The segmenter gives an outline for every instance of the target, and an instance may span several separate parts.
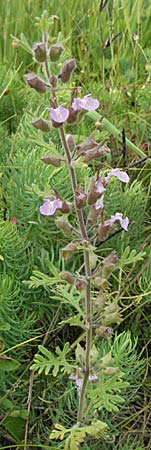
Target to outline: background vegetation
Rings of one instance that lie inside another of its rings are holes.
[[[31,118],[40,114],[49,102],[47,95],[39,102],[39,97],[25,85],[23,75],[28,69],[37,70],[36,62],[32,59],[30,46],[40,38],[39,29],[35,24],[35,19],[45,9],[59,17],[53,23],[51,40],[55,42],[57,34],[65,48],[65,57],[76,57],[77,69],[72,82],[81,86],[82,93],[90,93],[100,99],[100,113],[121,131],[124,127],[128,139],[149,156],[151,135],[151,36],[151,6],[149,0],[110,0],[106,1],[90,0],[63,0],[59,1],[36,0],[1,0],[0,35],[0,136],[1,141],[0,162],[0,292],[0,378],[1,404],[0,423],[0,449],[24,448],[24,438],[27,425],[29,448],[63,448],[61,443],[53,444],[49,439],[52,423],[62,421],[66,427],[76,419],[77,397],[73,386],[66,375],[59,374],[55,380],[51,372],[47,376],[29,371],[39,344],[45,344],[50,351],[67,341],[74,343],[80,333],[68,324],[60,325],[61,320],[69,316],[71,306],[66,302],[57,301],[49,279],[55,268],[62,269],[63,265],[59,250],[66,241],[52,219],[48,223],[48,219],[39,215],[41,200],[49,182],[63,195],[70,197],[68,172],[63,168],[53,169],[40,163],[40,157],[49,147],[49,138],[60,150],[60,144],[56,131],[46,138],[40,132],[36,133],[31,125]],[[151,288],[150,243],[151,239],[150,214],[150,159],[137,165],[139,157],[128,147],[126,165],[130,165],[129,172],[131,179],[130,189],[122,192],[117,181],[112,184],[106,200],[112,214],[119,209],[131,219],[130,233],[117,235],[98,251],[101,257],[114,248],[119,254],[121,265],[112,280],[111,292],[117,291],[120,296],[120,303],[123,310],[123,321],[119,327],[114,327],[115,335],[113,342],[100,344],[102,355],[105,347],[119,355],[120,368],[125,371],[125,380],[131,384],[124,395],[125,401],[119,409],[102,408],[101,417],[109,424],[111,432],[107,442],[96,443],[88,441],[80,448],[93,449],[126,450],[151,449],[150,426],[150,356],[151,350],[150,337],[151,315],[150,308]],[[111,148],[111,166],[122,166],[122,142],[116,139],[105,127],[96,125],[95,135]],[[88,116],[75,133],[87,138],[87,130],[94,127],[94,121]],[[28,419],[29,395],[32,389],[29,424]],[[68,95],[65,88],[60,94],[61,99]],[[74,270],[78,263],[75,257],[72,263]],[[29,53],[24,51],[29,44]],[[79,168],[79,179],[83,176]]]

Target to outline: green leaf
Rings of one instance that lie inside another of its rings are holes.
[[[84,320],[81,319],[81,313],[78,314],[73,316],[72,316],[67,319],[61,321],[60,324],[64,324],[67,323],[73,326],[77,326],[83,328],[85,331],[85,324]]]
[[[91,424],[79,427],[78,425],[75,425],[69,429],[66,428],[59,424],[55,425],[56,430],[52,430],[51,434],[50,435],[50,439],[58,439],[62,440],[65,439],[64,448],[66,450],[79,450],[80,446],[81,443],[85,441],[85,438],[87,434],[98,439],[104,435],[107,432],[108,428],[107,424],[99,420],[93,420]],[[69,435],[65,438],[66,433],[67,434]]]
[[[117,267],[123,268],[124,266],[131,265],[141,260],[143,260],[146,253],[145,252],[141,252],[137,253],[135,249],[131,250],[129,246],[128,247],[127,246],[123,252],[118,264],[117,263]]]
[[[34,364],[30,368],[36,370],[40,374],[44,371],[47,376],[51,369],[54,377],[56,377],[60,369],[65,373],[71,373],[71,371],[74,366],[67,361],[66,356],[69,353],[70,349],[70,343],[66,342],[62,351],[57,345],[56,350],[56,354],[54,354],[43,346],[41,345],[40,344],[38,348],[42,355],[38,354],[36,354],[34,360]]]
[[[3,420],[3,425],[5,428],[16,440],[18,442],[22,441],[23,437],[24,439],[25,429],[25,423],[26,423],[24,418],[20,417],[14,417],[10,416]]]
[[[89,385],[88,397],[90,401],[92,407],[99,410],[105,409],[110,412],[114,411],[116,413],[119,409],[119,405],[125,401],[121,394],[122,391],[126,389],[130,384],[122,379],[126,374],[119,369],[115,371],[117,372],[113,375],[104,375],[104,368],[102,372],[100,369],[98,382],[95,386]],[[110,352],[103,359],[102,357],[101,363],[110,358]],[[103,366],[104,367],[105,363]]]
[[[20,365],[20,364],[17,360],[10,358],[9,358],[4,355],[0,355],[0,370],[3,370],[8,372],[12,371],[17,370]]]
[[[39,271],[33,271],[33,276],[32,274],[29,281],[24,281],[24,284],[27,284],[29,287],[33,288],[37,288],[41,286],[42,286],[45,288],[50,287],[57,283],[61,281],[59,275],[59,274],[56,270],[55,272],[55,276],[51,277]]]

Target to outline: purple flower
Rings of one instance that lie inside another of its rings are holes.
[[[111,216],[111,218],[105,221],[104,224],[105,225],[111,227],[114,225],[115,221],[119,221],[122,228],[126,231],[128,231],[129,220],[128,217],[124,218],[123,217],[122,213],[116,213],[116,214]]]
[[[96,110],[99,106],[99,101],[97,99],[93,99],[89,93],[88,95],[84,96],[83,99],[78,98],[74,98],[72,105],[72,107],[74,110],[75,111],[83,110],[90,111]]]
[[[104,208],[103,197],[103,196],[97,200],[95,204],[95,209],[98,210],[103,209]]]
[[[66,121],[69,115],[69,110],[61,105],[60,105],[56,108],[50,108],[50,115],[53,125],[60,126]]]
[[[40,213],[45,216],[53,216],[55,213],[57,209],[61,209],[63,205],[63,204],[62,200],[58,199],[52,200],[46,199],[44,203],[40,207]]]
[[[129,177],[126,172],[122,171],[118,168],[113,168],[107,175],[104,179],[107,185],[108,181],[109,183],[110,178],[114,176],[118,178],[121,182],[126,183],[130,182],[129,181]]]
[[[76,379],[76,383],[78,395],[80,395],[83,384],[83,378],[81,378],[77,376]]]
[[[95,183],[96,191],[96,192],[100,194],[104,193],[106,189],[104,188],[103,184],[99,178],[98,181],[97,179]]]

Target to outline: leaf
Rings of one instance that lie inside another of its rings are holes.
[[[88,434],[95,437],[96,438],[100,438],[104,433],[105,432],[107,431],[108,427],[109,426],[105,423],[99,420],[93,420],[91,424],[92,425],[90,425],[86,427],[85,428],[85,429],[87,433]]]
[[[115,375],[111,375],[107,377],[101,370],[99,374],[99,379],[98,383],[97,383],[94,388],[90,383],[89,387],[88,398],[89,398],[91,403],[95,409],[101,410],[105,408],[107,411],[112,412],[112,411],[117,412],[119,408],[119,404],[125,402],[124,398],[120,395],[122,391],[126,389],[129,385],[129,383],[125,381],[122,380],[122,378],[125,374],[119,370]]]
[[[17,370],[20,365],[20,364],[17,360],[7,357],[4,355],[0,355],[0,370],[4,370],[8,372],[12,371]]]
[[[75,353],[76,355],[76,361],[80,363],[82,365],[84,365],[85,361],[85,351],[83,347],[78,343],[76,349]]]
[[[21,417],[14,417],[10,416],[3,420],[3,425],[8,432],[14,437],[17,442],[21,442],[24,437],[25,431],[25,419],[24,419]]]
[[[62,440],[65,439],[64,449],[67,450],[79,450],[80,447],[79,447],[82,442],[84,442],[85,438],[87,434],[96,438],[94,439],[98,439],[101,437],[106,433],[108,428],[107,424],[101,421],[97,420],[93,420],[91,424],[79,427],[78,425],[75,425],[69,429],[66,428],[59,424],[56,424],[55,427],[58,430],[52,430],[51,434],[50,435],[50,439],[58,439]],[[66,433],[67,434],[69,435],[65,438]]]
[[[51,277],[39,271],[37,271],[35,270],[31,276],[29,281],[24,281],[24,284],[26,284],[31,288],[37,288],[41,286],[42,286],[46,289],[47,287],[51,287],[52,286],[60,281],[59,273],[56,271],[54,277]]]
[[[60,322],[60,324],[64,324],[67,323],[71,325],[72,326],[77,326],[83,328],[85,331],[85,324],[84,320],[82,320],[80,312],[79,314],[72,316],[67,319],[64,320]]]
[[[101,357],[100,363],[100,367],[106,367],[106,364],[107,366],[109,362],[111,362],[112,357],[111,352],[110,350],[110,352],[106,354],[102,359]]]
[[[9,417],[13,417],[15,418],[20,417],[25,420],[27,420],[28,416],[28,410],[26,409],[16,409],[18,410],[14,410],[10,413]]]
[[[143,260],[146,253],[145,252],[141,252],[137,253],[135,249],[131,250],[129,246],[127,247],[126,247],[120,259],[118,265],[117,263],[117,267],[123,268],[125,266],[133,264],[141,260]]]
[[[62,351],[57,345],[56,350],[56,354],[54,354],[43,346],[41,345],[40,344],[38,348],[42,355],[38,354],[36,354],[34,360],[34,364],[32,364],[31,369],[37,370],[40,375],[44,370],[46,376],[52,369],[52,373],[55,378],[60,370],[64,372],[69,374],[74,366],[67,361],[66,356],[69,352],[70,348],[70,343],[66,342]]]

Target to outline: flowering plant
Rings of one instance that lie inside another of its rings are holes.
[[[104,241],[109,238],[116,223],[120,223],[120,230],[128,232],[129,219],[119,212],[106,219],[105,193],[113,176],[123,183],[129,183],[128,174],[119,168],[112,168],[105,176],[98,171],[90,180],[88,189],[84,190],[84,181],[82,186],[78,184],[76,169],[76,162],[80,157],[87,166],[93,160],[104,158],[110,150],[106,145],[95,142],[91,134],[83,143],[75,144],[72,134],[66,135],[66,125],[79,122],[88,111],[93,111],[99,108],[99,100],[88,94],[81,98],[76,96],[76,89],[72,92],[70,105],[59,104],[57,96],[58,83],[69,83],[73,71],[76,69],[76,63],[74,59],[69,59],[64,62],[58,76],[50,71],[49,60],[52,68],[63,52],[63,47],[59,42],[49,47],[48,33],[44,32],[42,42],[33,45],[34,57],[40,64],[44,64],[46,78],[42,79],[33,73],[25,75],[26,81],[31,88],[43,95],[48,88],[50,90],[49,121],[38,117],[32,121],[33,126],[47,133],[52,127],[57,128],[65,155],[56,157],[52,154],[45,154],[40,158],[44,163],[58,167],[63,163],[68,166],[73,197],[71,203],[61,197],[57,191],[53,190],[44,198],[44,202],[40,207],[40,213],[44,216],[48,216],[48,221],[55,217],[57,226],[69,239],[67,244],[62,250],[62,258],[66,261],[79,251],[83,253],[83,263],[78,273],[71,273],[65,270],[60,273],[60,281],[68,286],[68,290],[74,288],[76,293],[79,311],[76,318],[69,319],[67,323],[74,323],[83,328],[85,335],[85,344],[84,349],[79,343],[76,349],[76,363],[71,365],[67,359],[69,348],[65,343],[63,351],[55,349],[58,356],[52,356],[50,351],[50,368],[54,365],[53,375],[57,373],[55,367],[63,366],[63,371],[69,373],[69,379],[75,382],[78,394],[78,405],[76,431],[76,436],[75,440],[79,445],[84,439],[85,434],[81,435],[82,429],[84,423],[83,433],[94,435],[94,428],[98,437],[102,431],[106,431],[107,427],[105,423],[92,419],[91,426],[85,423],[88,387],[91,383],[97,385],[99,377],[99,368],[95,370],[96,364],[92,357],[92,350],[97,336],[107,339],[111,337],[113,332],[112,325],[122,320],[120,309],[116,299],[109,303],[106,298],[106,292],[109,288],[109,279],[112,273],[116,268],[118,261],[118,256],[114,250],[100,263],[96,250],[99,245],[100,239]],[[59,431],[52,432],[51,438],[63,438],[65,433],[62,428],[58,428]],[[102,368],[107,372],[115,375],[113,368],[108,366],[108,360]],[[32,368],[39,370],[40,359],[37,354]],[[71,211],[76,217],[76,229],[70,222]],[[45,349],[41,346],[40,350],[46,356]],[[66,448],[79,448],[78,446],[72,447],[67,446]]]

